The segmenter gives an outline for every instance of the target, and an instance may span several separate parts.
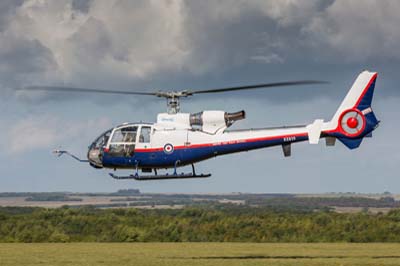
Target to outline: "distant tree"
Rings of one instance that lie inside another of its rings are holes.
[[[68,242],[70,241],[70,237],[63,232],[61,232],[57,230],[56,230],[49,236],[48,241],[50,242],[63,243]]]

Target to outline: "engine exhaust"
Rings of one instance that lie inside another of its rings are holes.
[[[231,125],[235,121],[245,119],[245,112],[246,111],[242,110],[234,113],[225,113],[225,121],[227,126]]]

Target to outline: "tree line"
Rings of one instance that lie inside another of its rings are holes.
[[[76,208],[63,207],[56,209],[32,208],[0,208],[0,242],[181,242],[185,241],[208,242],[355,242],[400,242],[400,209],[396,209],[386,213],[371,214],[366,212],[356,213],[337,213],[329,211],[302,211],[288,210],[280,211],[269,208],[250,208],[246,206],[223,205],[210,207],[189,207],[177,210],[143,210],[130,208],[122,209],[98,209],[90,207]]]

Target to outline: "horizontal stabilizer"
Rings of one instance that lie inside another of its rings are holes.
[[[291,145],[290,143],[286,143],[282,145],[283,152],[285,157],[290,157],[291,155]]]
[[[326,146],[335,146],[336,138],[334,137],[326,137]]]
[[[309,142],[311,144],[318,144],[320,139],[323,122],[323,120],[321,119],[317,119],[311,124],[307,125],[307,127]]]
[[[343,138],[338,138],[344,145],[350,149],[354,149],[359,147],[362,141],[362,138],[355,139]]]

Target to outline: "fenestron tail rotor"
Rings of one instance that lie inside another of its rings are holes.
[[[180,110],[180,104],[179,99],[183,97],[188,97],[197,94],[219,93],[243,90],[251,90],[256,89],[278,87],[323,84],[327,83],[326,81],[310,80],[302,80],[298,81],[291,81],[268,83],[249,85],[231,87],[197,90],[166,91],[143,92],[137,91],[120,90],[98,89],[57,86],[29,86],[15,89],[17,90],[34,91],[62,92],[65,93],[90,93],[111,94],[134,95],[153,96],[167,98],[168,113],[178,113]]]

